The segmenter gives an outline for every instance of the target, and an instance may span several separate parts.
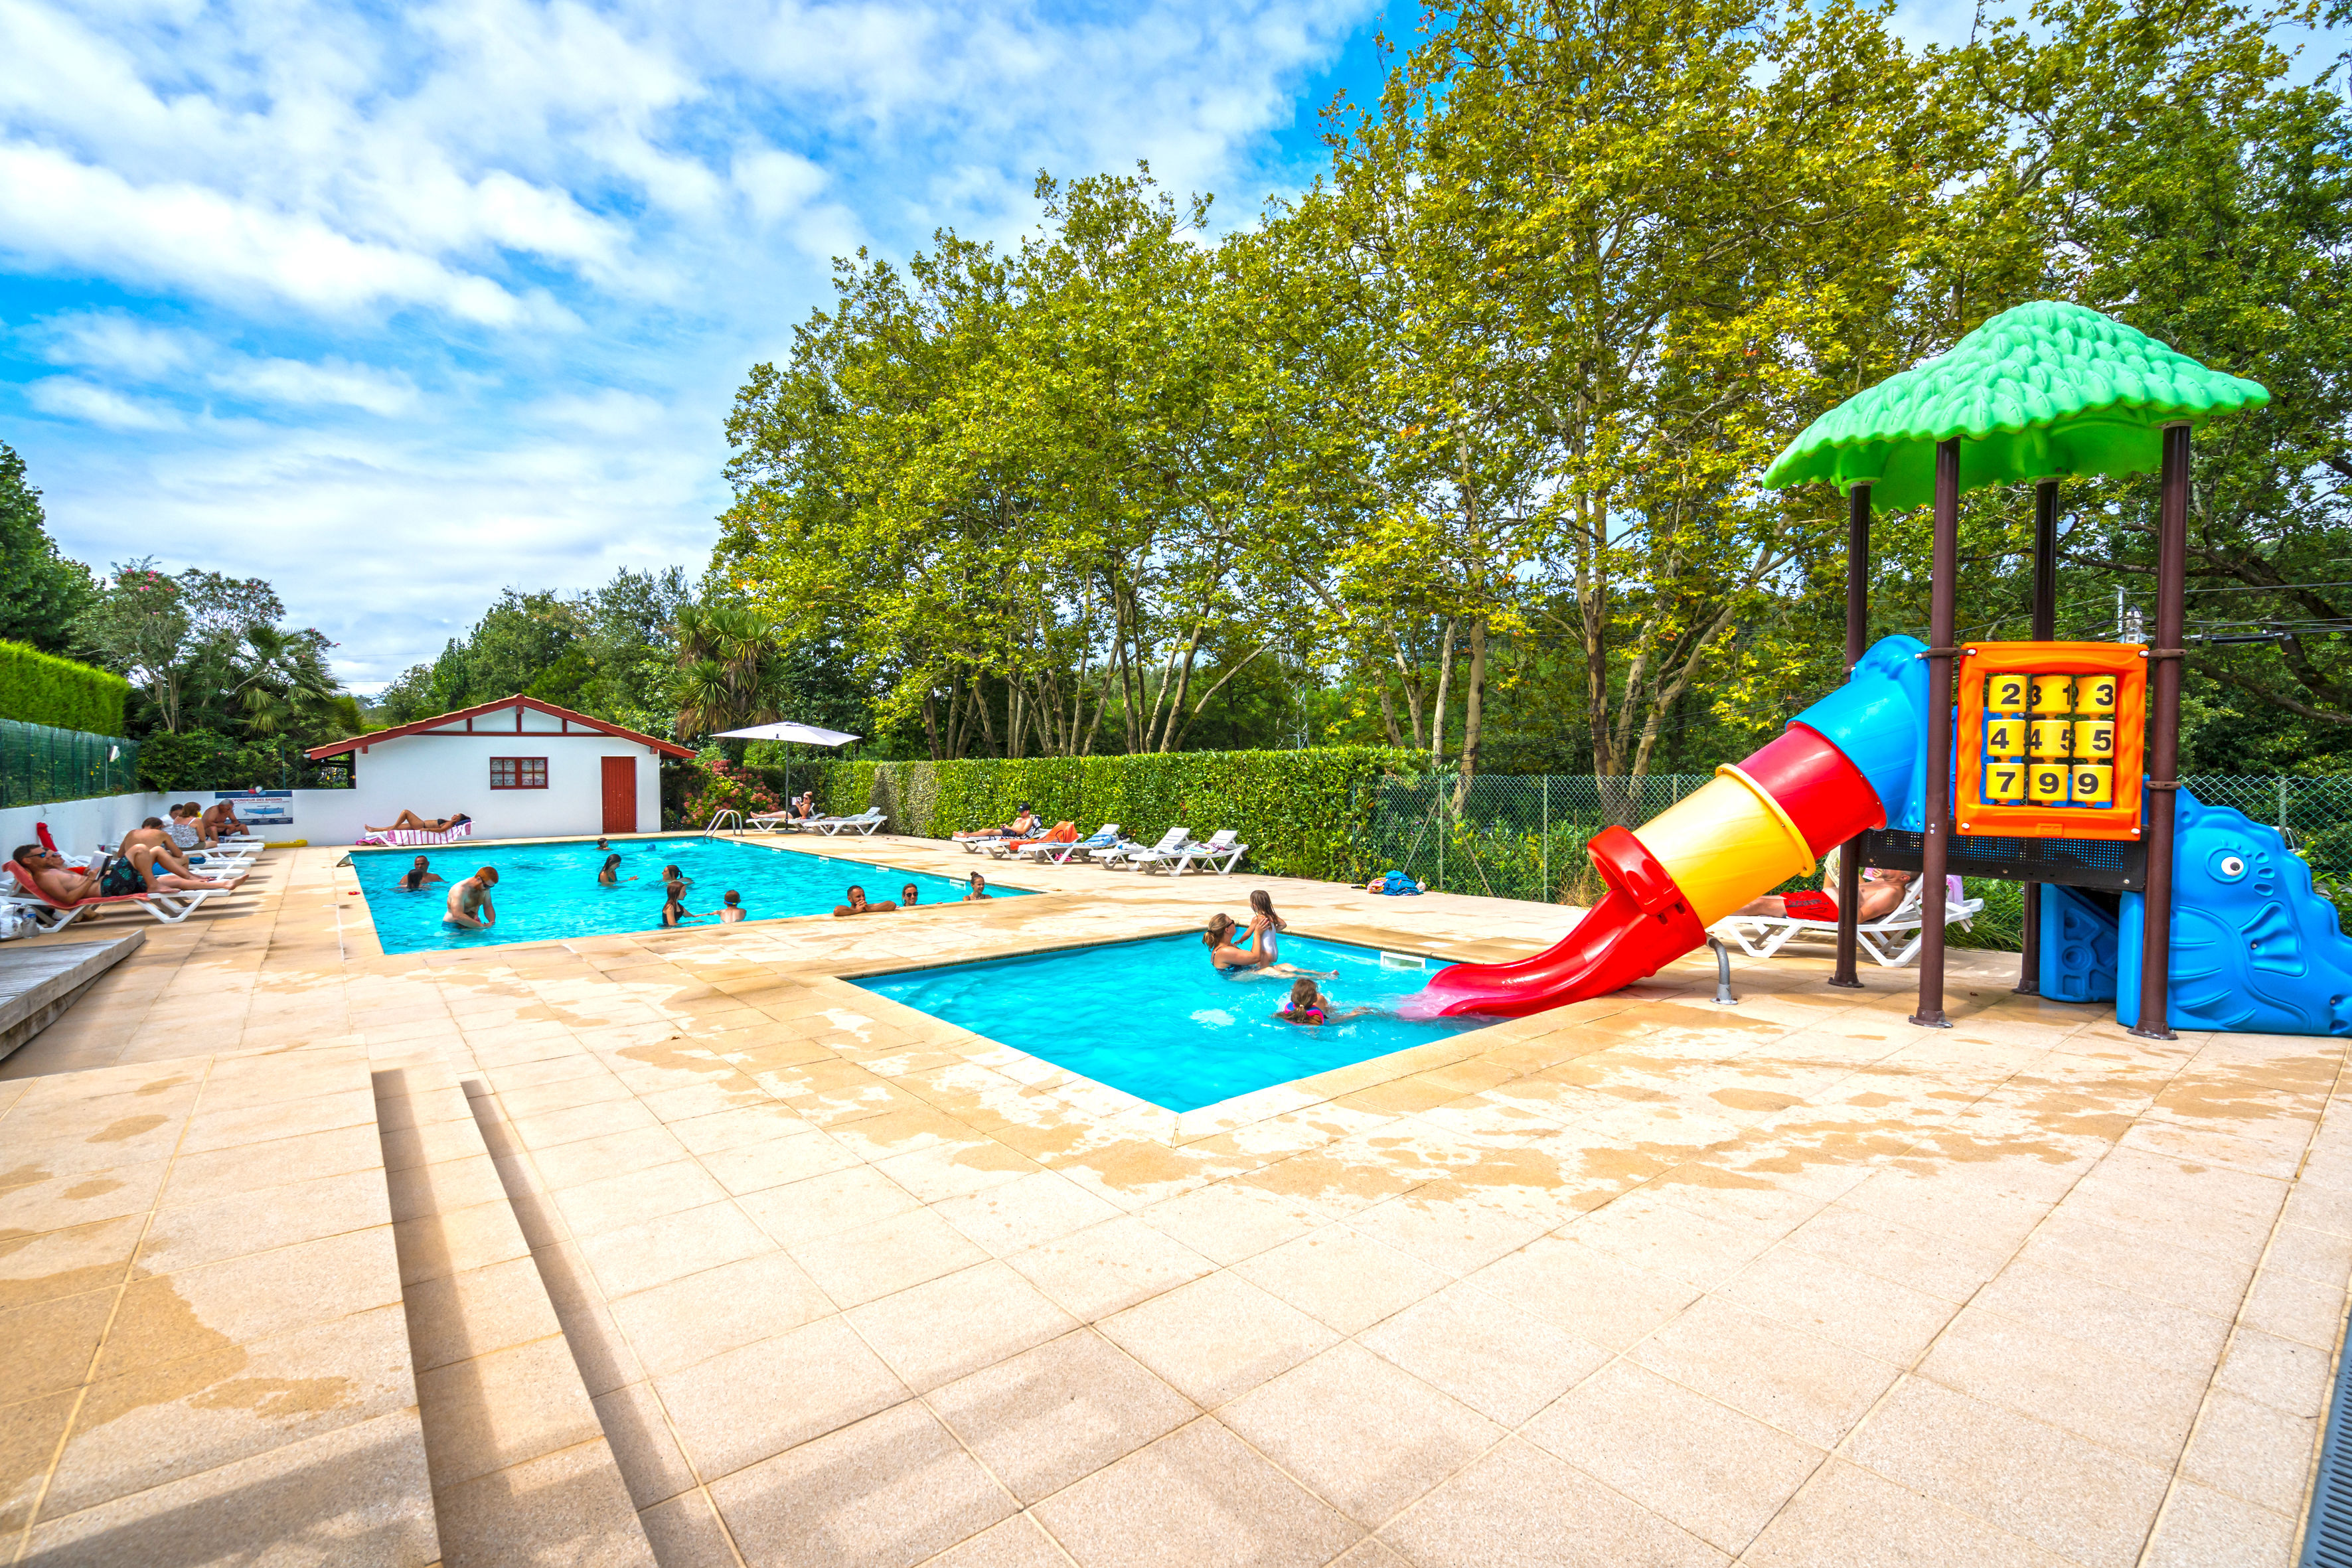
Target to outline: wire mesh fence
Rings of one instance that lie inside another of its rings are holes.
[[[1456,775],[1382,782],[1357,847],[1357,863],[1370,875],[1394,868],[1435,890],[1585,905],[1601,891],[1584,848],[1591,837],[1612,823],[1635,827],[1711,781],[1704,774],[1613,779],[1582,775],[1476,776],[1464,791]],[[2352,885],[2352,777],[2306,778],[2202,774],[2183,781],[2201,802],[2232,806],[2281,832],[2288,846],[2310,863],[2325,891],[2332,884]],[[1952,944],[2016,951],[2023,931],[2022,889],[2018,884],[1979,879],[1968,883],[1969,895],[1985,900],[1985,908],[1968,929],[1950,931]],[[1815,885],[1802,879],[1785,887]]]
[[[136,790],[138,746],[133,741],[13,721],[0,721],[0,806],[27,805],[127,793]]]

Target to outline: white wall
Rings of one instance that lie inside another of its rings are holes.
[[[0,809],[0,858],[7,857],[20,845],[37,842],[35,823],[46,822],[60,848],[74,854],[89,853],[100,846],[117,847],[124,835],[149,816],[164,816],[173,799],[158,794],[132,794]]]
[[[475,837],[491,838],[594,835],[603,831],[602,758],[629,756],[636,762],[637,832],[660,831],[659,753],[614,736],[556,733],[551,731],[463,735],[425,734],[404,736],[379,744],[355,758],[356,787],[350,791],[299,791],[295,807],[295,835],[316,844],[349,844],[369,825],[389,824],[404,807],[431,819],[464,812],[476,818]],[[547,789],[491,790],[488,761],[495,756],[544,756],[548,765]]]

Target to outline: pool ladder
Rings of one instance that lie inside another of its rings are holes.
[[[727,831],[740,835],[746,831],[740,811],[730,808],[724,808],[715,813],[706,824],[704,830],[705,836],[714,836]]]

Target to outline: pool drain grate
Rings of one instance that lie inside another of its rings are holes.
[[[2346,1349],[2339,1356],[2326,1433],[2315,1473],[2309,1517],[2298,1568],[2352,1568],[2352,1338],[2347,1338]]]

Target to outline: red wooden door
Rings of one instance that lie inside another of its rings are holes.
[[[632,834],[637,831],[636,759],[629,756],[606,756],[602,759],[602,831],[605,834]]]

